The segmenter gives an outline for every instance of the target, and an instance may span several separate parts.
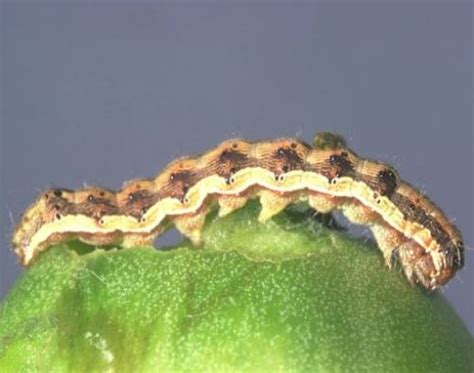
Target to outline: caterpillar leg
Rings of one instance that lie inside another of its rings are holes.
[[[120,244],[123,239],[123,233],[119,232],[104,234],[93,233],[89,233],[81,232],[77,237],[80,241],[90,245],[95,245],[99,246],[103,245]],[[75,235],[71,234],[66,238],[65,236],[64,240],[73,239]]]
[[[347,202],[343,204],[341,210],[344,215],[351,223],[356,224],[371,226],[375,224],[380,220],[380,216],[361,203],[356,201],[352,201],[348,200]]]
[[[145,246],[152,246],[157,237],[170,227],[166,226],[168,225],[164,225],[157,228],[149,233],[143,233],[129,234],[125,235],[122,242],[122,246],[126,247]]]
[[[399,255],[400,264],[407,278],[413,287],[417,281],[427,288],[432,288],[430,273],[434,272],[434,267],[429,255],[427,255],[424,249],[414,242],[407,241],[400,246]]]
[[[330,196],[326,194],[314,192],[310,192],[308,196],[308,203],[310,207],[321,213],[325,214],[330,212],[337,208],[340,204],[339,198]]]
[[[281,193],[268,190],[262,190],[259,194],[262,207],[258,219],[262,224],[286,208],[289,204],[293,203],[299,199],[298,193]]]
[[[432,290],[446,283],[453,277],[455,272],[453,270],[451,266],[444,266],[438,268],[437,263],[441,254],[438,252],[424,250],[421,246],[414,242],[407,242],[401,255],[400,259],[407,274],[411,273],[412,278],[417,282],[423,285],[424,287]]]
[[[386,265],[391,271],[392,267],[392,263],[394,255],[394,250],[399,250],[401,251],[400,247],[406,242],[406,238],[401,234],[394,229],[385,224],[381,223],[371,225],[371,230],[377,243],[379,247],[382,252]]]
[[[238,209],[242,208],[247,202],[249,197],[240,195],[236,196],[226,195],[222,195],[218,197],[218,203],[219,207],[218,216],[223,217]]]
[[[206,206],[201,209],[196,212],[196,213],[179,216],[174,216],[169,219],[174,223],[174,224],[178,231],[191,240],[192,243],[197,246],[201,244],[202,240],[201,235],[201,230],[205,223],[206,216],[209,211],[209,207]]]

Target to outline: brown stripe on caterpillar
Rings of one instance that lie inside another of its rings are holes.
[[[461,269],[464,264],[464,246],[460,233],[448,219],[445,215],[429,198],[407,183],[403,183],[397,191],[391,198],[403,214],[406,220],[410,222],[416,222],[430,232],[429,238],[426,241],[426,245],[433,251],[438,253],[435,258],[435,266],[439,271],[446,267],[452,267],[456,269]],[[416,235],[417,232],[411,234]]]
[[[116,193],[108,190],[97,188],[89,188],[91,187],[77,191],[75,194],[74,203],[70,204],[68,213],[74,215],[85,215],[93,218],[99,222],[106,215],[118,215],[120,211],[116,201]]]
[[[123,214],[132,216],[139,220],[141,220],[151,206],[157,202],[160,198],[158,192],[155,187],[155,183],[153,181],[144,179],[136,179],[125,183],[121,191],[117,192],[117,204],[119,209]]]
[[[51,221],[54,219],[60,220],[63,215],[68,215],[69,213],[74,207],[76,192],[72,190],[64,189],[54,189],[49,191],[45,192],[42,199],[45,201],[45,212],[42,216],[45,222]]]
[[[257,163],[250,156],[252,144],[242,139],[232,139],[222,143],[212,150],[199,157],[198,166],[200,178],[204,178],[215,174],[225,178],[227,184],[231,184],[233,182],[232,177],[238,171],[247,167],[254,167]]]
[[[355,173],[355,180],[360,181],[370,186],[370,187],[374,192],[374,198],[381,196],[391,196],[400,184],[400,178],[395,170],[389,165],[379,162],[366,160],[362,160],[357,165]]]
[[[56,190],[45,193],[25,213],[13,236],[13,246],[25,265],[39,252],[51,244],[75,237],[92,244],[121,243],[125,246],[150,243],[171,223],[197,244],[200,240],[200,231],[206,215],[215,201],[219,206],[221,216],[241,207],[251,198],[259,197],[262,207],[259,220],[264,222],[296,200],[307,199],[310,206],[321,212],[329,212],[338,208],[352,223],[367,225],[371,229],[389,267],[395,252],[409,280],[432,289],[447,282],[463,264],[463,246],[460,234],[439,208],[414,188],[403,182],[393,168],[383,163],[362,159],[346,147],[345,142],[340,136],[324,133],[316,137],[314,148],[296,139],[282,139],[253,143],[239,139],[230,140],[195,158],[182,158],[170,163],[155,179],[133,180],[116,193],[98,188],[88,188],[80,191]]]
[[[158,194],[158,199],[170,198],[174,198],[184,203],[186,199],[186,195],[188,191],[195,183],[201,179],[197,167],[198,161],[190,158],[183,158],[169,164],[154,180],[156,190]]]
[[[345,148],[329,148],[313,151],[306,157],[306,170],[320,174],[327,178],[330,183],[335,183],[338,178],[345,177],[351,178],[354,177],[356,165],[359,163],[359,158],[351,151]]]
[[[251,155],[253,159],[258,160],[258,167],[259,167],[274,173],[276,180],[279,180],[283,174],[287,173],[293,170],[304,170],[306,157],[312,148],[302,142],[295,139],[278,139],[278,140],[262,142],[255,144]]]

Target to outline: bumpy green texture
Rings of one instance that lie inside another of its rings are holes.
[[[205,246],[198,249],[185,242],[169,251],[158,251],[150,247],[115,250],[94,249],[77,242],[50,248],[26,272],[4,300],[0,309],[0,371],[74,371],[78,372],[111,371],[122,372],[155,371],[220,371],[425,372],[469,372],[473,370],[473,339],[453,310],[439,293],[428,293],[418,288],[412,288],[398,271],[390,272],[385,269],[380,253],[374,245],[351,237],[343,232],[327,228],[299,209],[287,211],[266,224],[257,223],[258,204],[253,203],[223,219],[211,216],[204,231]]]

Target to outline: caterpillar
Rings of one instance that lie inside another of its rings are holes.
[[[151,243],[172,224],[196,245],[201,243],[201,231],[207,214],[214,204],[218,206],[220,218],[244,206],[250,198],[259,198],[262,205],[258,220],[264,223],[292,203],[303,200],[312,208],[324,214],[338,209],[352,223],[366,225],[371,231],[390,270],[396,257],[409,282],[432,290],[447,283],[464,264],[464,247],[461,234],[440,209],[416,188],[402,180],[396,170],[388,164],[359,157],[339,135],[323,132],[315,136],[313,147],[296,138],[286,138],[252,143],[242,139],[229,140],[198,156],[181,158],[172,162],[153,179],[137,179],[126,182],[118,192],[100,188],[89,187],[76,191],[65,189],[50,189],[41,194],[25,212],[13,234],[12,245],[22,264],[27,267],[37,255],[51,245],[73,239],[95,245],[120,244],[126,247]]]

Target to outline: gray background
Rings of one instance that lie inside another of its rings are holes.
[[[363,3],[237,4],[111,4],[65,3],[25,4],[4,3],[2,10],[2,37],[1,210],[0,297],[4,295],[21,271],[16,259],[8,249],[11,230],[23,210],[43,188],[54,185],[75,188],[87,184],[119,188],[124,180],[153,175],[175,157],[202,151],[229,137],[240,136],[252,139],[298,135],[309,141],[317,130],[340,131],[360,154],[393,163],[405,179],[424,189],[456,222],[464,234],[467,246],[473,247],[473,233],[472,8],[469,3]],[[474,327],[473,296],[474,254],[468,250],[466,268],[443,290],[472,331]]]

